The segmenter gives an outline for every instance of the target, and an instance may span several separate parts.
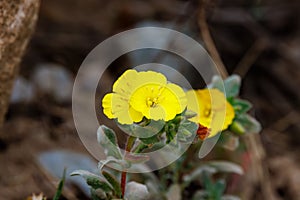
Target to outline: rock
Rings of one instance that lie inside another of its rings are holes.
[[[17,103],[28,102],[32,100],[33,99],[35,90],[32,84],[28,81],[22,77],[17,77],[14,84],[10,101],[10,103]]]
[[[33,31],[37,17],[38,10],[40,2],[39,0],[1,0],[0,3],[0,71],[0,125],[3,123],[4,117],[8,107],[11,91],[13,84],[14,79],[17,73],[17,67],[20,62],[29,39]]]
[[[67,70],[61,66],[55,64],[45,63],[46,64],[41,64],[37,66],[32,78],[35,85],[40,92],[53,96],[53,97],[56,101],[60,103],[65,102],[70,102],[72,97],[73,80],[71,72],[67,71]]]
[[[61,150],[55,150],[42,153],[38,156],[38,161],[41,166],[46,171],[52,176],[56,178],[61,178],[63,172],[66,167],[66,183],[72,183],[76,185],[88,196],[90,196],[90,187],[86,184],[85,180],[78,176],[70,176],[71,172],[79,169],[86,170],[92,172],[97,172],[97,163],[89,157],[85,155],[69,151]]]
[[[127,184],[125,194],[125,199],[130,200],[147,200],[149,197],[149,193],[147,187],[145,185],[132,181]]]

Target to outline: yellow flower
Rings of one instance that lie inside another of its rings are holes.
[[[126,70],[113,85],[113,92],[105,95],[102,101],[103,111],[106,116],[111,119],[117,118],[118,122],[122,124],[131,124],[135,122],[140,122],[145,117],[148,119],[169,121],[174,118],[178,114],[183,112],[186,107],[187,102],[184,91],[177,85],[172,83],[168,83],[166,78],[163,74],[151,71],[142,72],[138,72],[134,70]]]
[[[196,123],[198,123],[202,126],[209,128],[209,133],[208,137],[212,137],[221,131],[227,129],[230,124],[231,124],[233,119],[235,115],[234,110],[230,103],[226,99],[223,93],[217,89],[205,89],[201,90],[189,90],[186,94],[188,102],[187,109],[196,112],[198,115],[190,120]]]

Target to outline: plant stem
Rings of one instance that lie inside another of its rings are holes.
[[[124,158],[126,158],[126,156],[131,150],[135,142],[136,138],[132,136],[129,136],[127,140],[127,142],[125,148],[125,153]],[[123,199],[124,197],[126,185],[127,172],[125,171],[123,171],[121,175],[121,182],[122,194]]]

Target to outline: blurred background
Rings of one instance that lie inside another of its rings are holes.
[[[232,190],[237,194],[244,193],[244,199],[266,199],[265,196],[271,195],[276,199],[300,200],[300,115],[300,95],[299,91],[300,79],[300,2],[296,0],[217,0],[205,2],[181,0],[58,0],[42,0],[37,25],[19,69],[5,122],[0,131],[0,199],[24,199],[33,192],[38,193],[43,191],[46,196],[53,196],[56,184],[46,170],[38,164],[37,159],[41,152],[49,150],[63,149],[88,155],[77,134],[72,117],[71,97],[73,84],[77,71],[87,54],[98,44],[109,37],[122,31],[141,26],[155,26],[171,28],[183,32],[203,44],[210,46],[210,42],[205,40],[205,25],[207,25],[217,51],[229,74],[239,74],[243,81],[241,96],[255,104],[252,112],[262,124],[263,129],[251,152],[259,155],[259,159],[253,161],[258,171],[259,181],[253,181],[251,175],[243,177],[241,186]],[[131,63],[125,58],[121,58],[110,66],[101,81],[108,87]],[[70,187],[65,198],[84,199],[84,194],[78,189]],[[137,63],[147,62],[136,53],[135,58]],[[59,162],[58,157],[47,164],[55,166]],[[204,16],[198,13],[205,9]],[[243,164],[247,166],[246,160]]]

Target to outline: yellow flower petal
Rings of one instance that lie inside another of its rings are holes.
[[[114,117],[113,113],[112,112],[112,98],[113,94],[111,93],[107,94],[106,94],[102,100],[103,113],[110,119],[113,119]]]
[[[157,72],[151,71],[146,71],[142,72],[139,72],[138,75],[138,79],[136,81],[136,85],[141,86],[145,85],[146,83],[147,85],[150,84],[159,85],[163,87],[164,86],[167,84],[167,80],[165,76],[162,74]]]
[[[231,124],[233,119],[235,115],[233,107],[227,102],[226,98],[222,92],[216,89],[204,89],[202,90],[191,90],[186,93],[188,102],[188,109],[197,113],[198,113],[198,116],[191,119],[190,120],[200,124],[210,129],[210,133],[209,138],[214,136],[221,131],[227,129],[230,124]]]
[[[113,85],[113,92],[116,93],[123,95],[125,98],[129,97],[133,89],[134,90],[136,86],[135,80],[137,79],[138,73],[136,70],[127,70],[121,75]]]
[[[113,93],[106,95],[102,101],[104,114],[111,118],[117,118],[119,123],[124,124],[131,124],[135,122],[140,122],[144,117],[155,120],[163,120],[167,121],[173,119],[178,114],[183,112],[186,107],[187,103],[184,91],[178,86],[171,83],[167,83],[167,79],[163,74],[151,71],[141,72],[137,72],[134,70],[128,70],[113,84]]]

